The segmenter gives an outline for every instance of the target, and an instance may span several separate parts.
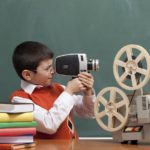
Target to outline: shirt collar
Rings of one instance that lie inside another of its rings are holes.
[[[23,80],[21,80],[21,87],[26,93],[31,94],[32,94],[35,88],[39,87],[43,87],[44,86],[37,85],[27,82]]]

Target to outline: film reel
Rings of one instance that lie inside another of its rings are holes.
[[[150,57],[146,49],[141,46],[133,44],[129,44],[131,45],[127,45],[120,49],[119,51],[115,57],[113,65],[113,70],[114,76],[118,84],[123,88],[127,90],[135,90],[140,88],[146,85],[146,84],[149,80],[150,70]],[[126,55],[126,60],[122,60],[123,55]],[[120,72],[119,68],[123,68],[123,73]],[[146,64],[142,65],[143,68],[140,67],[139,63],[143,64],[144,63]],[[140,81],[137,77],[137,74],[141,76],[140,79]],[[130,77],[130,81],[129,79]]]
[[[128,98],[124,92],[118,88],[114,87],[108,87],[103,89],[102,89],[99,93],[96,99],[94,106],[94,111],[97,123],[98,123],[100,127],[107,131],[112,132],[114,132],[120,130],[126,124],[128,117],[129,107],[128,109],[129,103],[129,102]],[[105,108],[102,110],[101,106]],[[105,120],[103,120],[103,118],[108,118]],[[105,97],[109,96],[108,97],[108,98]],[[119,94],[119,99],[118,97]]]

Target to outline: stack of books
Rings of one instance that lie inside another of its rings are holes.
[[[0,104],[0,149],[15,149],[27,147],[31,147],[35,146],[34,137],[34,136],[36,133],[36,127],[37,123],[34,121],[33,120],[33,115],[34,105],[31,103],[27,103],[29,104]]]

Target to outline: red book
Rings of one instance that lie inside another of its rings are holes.
[[[0,149],[3,150],[12,150],[12,145],[10,144],[0,144]]]
[[[27,148],[31,148],[36,146],[36,144],[34,143],[30,143],[28,144],[0,144],[0,150],[14,150]]]
[[[0,129],[0,136],[15,136],[30,135],[35,135],[36,133],[36,128],[32,127],[30,128],[31,127],[27,128],[6,128]]]

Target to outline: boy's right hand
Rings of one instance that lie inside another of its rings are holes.
[[[73,79],[67,83],[67,85],[65,89],[65,91],[71,95],[73,95],[75,93],[82,91],[84,91],[86,88],[81,82],[79,79],[80,78],[75,78]]]

